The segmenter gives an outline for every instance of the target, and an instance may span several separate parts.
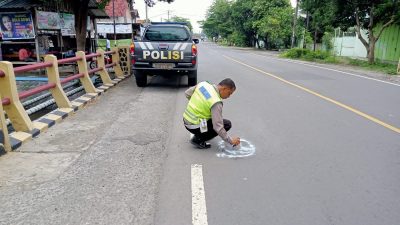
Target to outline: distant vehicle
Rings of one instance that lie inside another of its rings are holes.
[[[199,39],[192,39],[192,35],[185,23],[171,22],[165,22],[163,23],[152,23],[146,28],[140,40],[135,40],[131,46],[130,51],[132,58],[132,67],[136,80],[137,86],[142,87],[147,86],[147,76],[150,75],[177,76],[188,75],[188,85],[193,86],[197,84],[197,48],[196,44],[199,43]]]

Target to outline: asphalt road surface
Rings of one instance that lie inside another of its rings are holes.
[[[182,115],[187,101],[184,95],[187,79],[152,77],[147,88],[137,88],[132,77],[110,91],[93,104],[22,147],[19,151],[0,157],[0,224],[78,224],[235,225],[317,225],[324,224],[347,225],[389,225],[400,224],[400,100],[400,85],[351,72],[344,72],[335,68],[283,59],[262,51],[220,47],[210,43],[200,43],[198,81],[218,82],[228,76],[236,82],[237,90],[230,98],[224,101],[224,117],[231,120],[233,125],[230,134],[239,136],[254,146],[255,154],[241,158],[220,157],[219,137],[211,141],[212,149],[196,150],[189,142],[190,135],[183,126]]]

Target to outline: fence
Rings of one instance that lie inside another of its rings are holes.
[[[400,56],[400,26],[396,25],[392,25],[385,29],[375,45],[375,58],[379,61],[385,62],[396,63]],[[346,32],[341,31],[339,27],[338,29],[335,29],[335,36],[333,40],[334,44],[334,53],[339,56],[345,56],[363,58],[367,58],[367,51],[365,47],[358,38],[358,34],[354,31]],[[365,30],[361,30],[361,34],[366,41],[368,41],[368,37]],[[376,26],[376,31],[382,27],[380,26]],[[375,31],[375,35],[378,33]]]
[[[399,60],[397,70],[397,74],[399,74],[400,76],[400,57]]]
[[[367,54],[366,48],[364,46],[360,40],[359,41],[358,35],[355,31],[345,32],[344,32],[339,28],[340,29],[335,29],[334,40],[333,38],[334,48],[334,54],[338,56],[346,56],[351,57],[366,58]],[[367,38],[366,34],[363,30],[361,35],[365,38]]]
[[[77,52],[75,57],[59,60],[53,55],[47,55],[42,63],[39,63],[13,68],[12,62],[0,61],[0,150],[5,151],[10,151],[20,146],[23,142],[36,136],[42,131],[53,125],[80,108],[86,103],[94,98],[126,77],[125,75],[130,75],[129,47],[122,47],[120,48],[114,48],[110,51],[106,52],[99,50],[95,53],[87,55],[81,51]],[[21,100],[37,94],[49,90],[58,108],[58,109],[42,117],[35,121],[31,120],[27,112],[22,105]],[[48,83],[23,92],[18,92],[16,83],[15,74],[37,69],[46,69],[48,78]],[[62,85],[77,79],[79,79],[86,94],[71,102],[65,93]],[[60,65],[67,63],[76,63],[78,67],[78,73],[67,77],[61,80],[58,69]],[[90,79],[90,75],[95,73],[99,74],[103,84],[101,87],[96,88]],[[97,67],[88,71],[87,60],[92,61],[95,57],[97,61]],[[15,131],[9,134],[8,132],[4,110]],[[107,68],[114,68],[116,79],[112,80],[107,72]],[[104,58],[105,55],[112,55],[112,63],[106,64]]]

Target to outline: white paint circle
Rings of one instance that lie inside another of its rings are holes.
[[[217,157],[224,158],[242,158],[251,156],[255,154],[255,146],[248,141],[244,139],[240,139],[240,146],[237,146],[233,147],[229,144],[221,140],[218,144],[218,150]]]

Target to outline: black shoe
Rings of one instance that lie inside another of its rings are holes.
[[[194,137],[189,141],[198,148],[201,149],[206,149],[211,147],[211,144],[204,141],[200,141],[195,137]]]

